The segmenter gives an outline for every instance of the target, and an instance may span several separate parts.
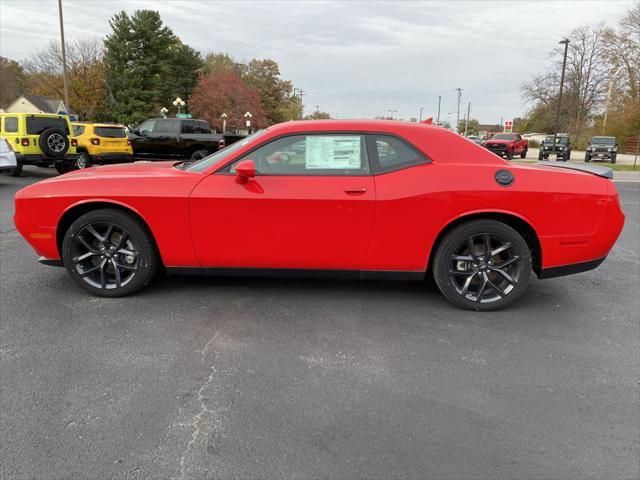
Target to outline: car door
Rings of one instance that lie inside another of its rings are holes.
[[[131,132],[129,136],[135,156],[147,157],[151,155],[153,151],[150,135],[154,128],[157,119],[149,119],[140,124],[137,129]]]
[[[171,119],[157,119],[152,132],[148,135],[150,156],[158,158],[169,158],[177,154],[177,144],[179,121]]]
[[[309,134],[289,136],[267,141],[222,170],[208,176],[196,186],[190,197],[190,218],[194,248],[201,267],[294,269],[360,270],[366,254],[373,218],[375,195],[374,183],[370,173],[364,136],[359,134]],[[239,182],[235,172],[235,165],[240,161],[250,159],[255,163],[256,176],[245,183]]]

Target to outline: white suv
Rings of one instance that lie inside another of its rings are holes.
[[[16,157],[14,152],[9,142],[4,138],[0,136],[0,171],[11,171],[17,168],[17,164]]]

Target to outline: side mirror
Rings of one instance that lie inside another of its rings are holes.
[[[255,167],[254,161],[249,159],[239,162],[235,167],[236,175],[236,181],[241,184],[248,183],[249,179],[255,177],[256,172]]]

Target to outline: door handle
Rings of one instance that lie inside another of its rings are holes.
[[[363,188],[348,188],[344,190],[346,192],[345,193],[353,195],[356,194],[363,194],[367,192],[367,188],[365,187],[361,187]]]

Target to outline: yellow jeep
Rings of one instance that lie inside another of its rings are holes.
[[[59,173],[64,173],[73,169],[76,159],[76,140],[73,136],[68,115],[37,113],[0,113],[0,136],[4,137],[11,145],[16,155],[17,165],[9,174],[17,177],[21,174],[23,165],[28,164],[44,167],[54,165]]]
[[[87,168],[94,164],[116,163],[129,162],[133,161],[133,151],[127,136],[125,128],[121,125],[113,124],[74,122],[72,124],[75,136],[78,143],[77,149],[78,155],[76,162],[76,168]]]

